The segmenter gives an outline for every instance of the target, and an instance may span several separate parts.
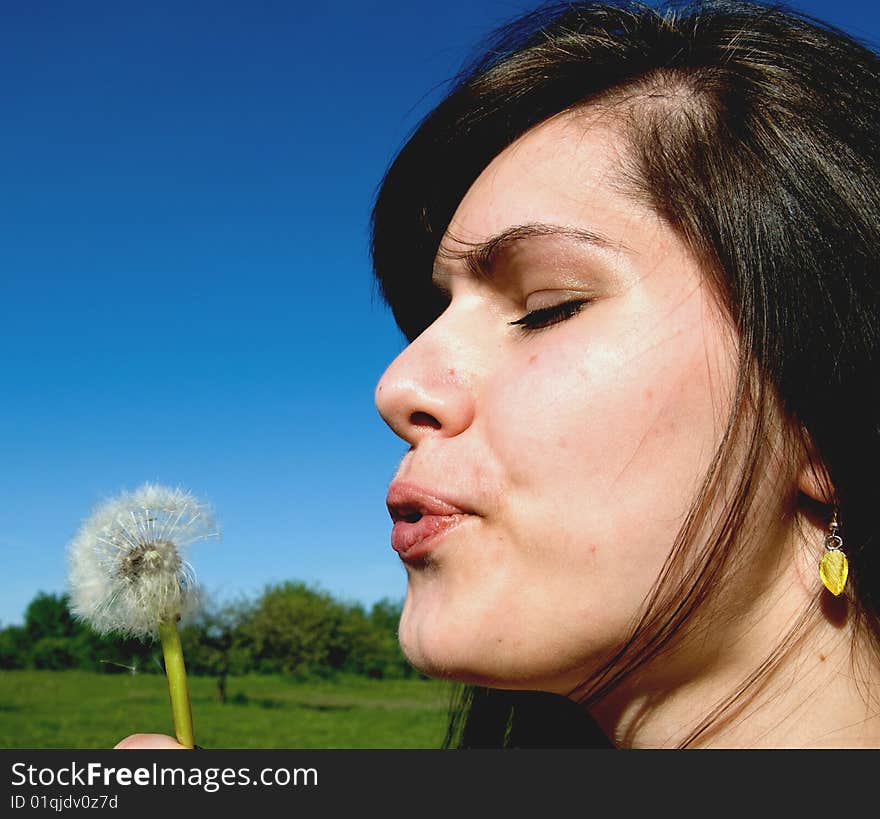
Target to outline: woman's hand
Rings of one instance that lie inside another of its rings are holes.
[[[113,749],[121,749],[125,750],[136,749],[160,749],[191,750],[177,742],[174,738],[166,735],[138,733],[128,736],[115,745]]]

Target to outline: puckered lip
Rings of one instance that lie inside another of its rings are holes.
[[[390,484],[386,500],[386,504],[392,521],[417,521],[420,517],[477,514],[459,501],[444,497],[435,491],[409,480],[395,480]]]

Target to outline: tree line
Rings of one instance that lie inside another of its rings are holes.
[[[421,676],[405,660],[396,637],[402,604],[385,598],[368,609],[359,604],[342,602],[323,591],[294,580],[267,587],[256,599],[217,604],[208,602],[194,619],[181,624],[180,632],[188,672],[216,676],[221,699],[225,699],[225,680],[229,674],[280,673],[302,679],[331,677],[342,673],[376,678],[401,678]],[[163,672],[160,644],[99,635],[70,614],[68,596],[39,592],[25,610],[24,625],[10,625],[0,630],[0,669],[78,669],[111,673],[130,672]]]

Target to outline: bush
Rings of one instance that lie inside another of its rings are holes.
[[[266,588],[258,600],[219,605],[209,601],[198,616],[180,628],[188,672],[217,678],[220,697],[224,701],[226,676],[251,672],[284,673],[298,679],[335,676],[340,673],[363,675],[373,678],[400,678],[417,676],[417,672],[407,663],[398,644],[397,631],[402,605],[386,599],[375,603],[368,614],[361,605],[339,602],[327,593],[294,580]],[[67,595],[51,595],[40,592],[27,607],[24,626],[10,626],[0,631],[0,668],[78,669],[116,674],[131,670],[162,672],[161,651],[159,644],[99,635],[70,615]]]
[[[0,632],[0,669],[9,670],[27,668],[30,662],[30,641],[24,628],[20,626],[8,626]]]
[[[25,628],[31,641],[35,643],[44,637],[69,638],[73,636],[79,624],[75,622],[70,612],[68,595],[58,595],[39,592],[27,607],[25,614]]]
[[[43,637],[34,644],[31,654],[32,663],[34,668],[40,670],[59,670],[72,668],[74,664],[74,657],[70,639],[65,637]]]

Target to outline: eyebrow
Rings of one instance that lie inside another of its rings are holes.
[[[602,234],[594,231],[575,227],[542,223],[528,223],[510,227],[482,242],[470,243],[457,240],[461,244],[468,245],[466,250],[448,250],[443,248],[442,243],[436,254],[436,260],[451,260],[463,264],[474,277],[490,281],[493,276],[493,268],[499,256],[508,251],[516,243],[538,237],[555,236],[571,239],[577,242],[599,247],[629,250],[621,241],[613,242]],[[443,271],[435,265],[432,281],[435,286],[443,288],[438,279]]]

